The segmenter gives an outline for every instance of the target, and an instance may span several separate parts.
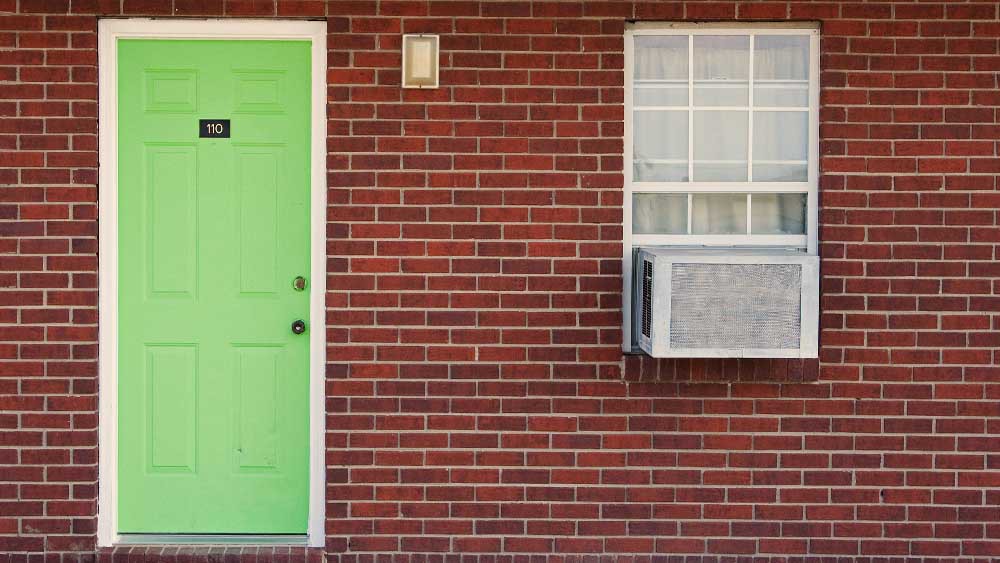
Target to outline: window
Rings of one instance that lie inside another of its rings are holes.
[[[676,24],[634,24],[626,33],[625,246],[624,250],[625,312],[625,350],[631,349],[632,262],[637,247],[669,245],[724,248],[744,247],[793,247],[815,256],[817,234],[818,137],[818,29],[814,26],[767,24],[755,27],[726,24]]]

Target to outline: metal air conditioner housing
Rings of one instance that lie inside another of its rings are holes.
[[[799,251],[779,249],[702,249],[643,247],[638,249],[634,272],[635,318],[634,328],[639,346],[649,356],[661,358],[680,357],[703,358],[816,358],[818,347],[819,282],[819,258]]]

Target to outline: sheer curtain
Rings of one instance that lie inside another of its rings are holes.
[[[637,181],[682,182],[688,181],[688,112],[683,110],[688,103],[688,36],[638,36],[635,40],[635,51],[633,101],[636,108],[649,107],[677,106],[682,111],[666,111],[660,110],[636,111],[633,122],[633,139],[634,177]],[[674,162],[661,162],[667,159]]]
[[[697,193],[692,196],[691,220],[692,224],[692,234],[747,234],[747,195],[742,193],[733,194]]]
[[[633,195],[632,220],[632,232],[636,234],[687,234],[687,219],[688,195],[684,193],[638,193]]]
[[[751,195],[752,234],[777,235],[805,234],[807,196],[803,193],[761,193]]]
[[[648,36],[635,37],[634,64],[634,79],[639,80],[678,80],[686,82],[688,78],[688,37],[683,35],[661,36]]]
[[[689,37],[684,35],[654,36],[636,36],[634,56],[634,104],[637,109],[633,121],[633,179],[642,182],[747,182],[752,175],[753,182],[803,182],[807,180],[809,41],[808,35],[695,35],[690,41],[694,51],[689,58]],[[751,200],[751,225],[747,225],[747,199],[745,194],[695,194],[691,199],[691,232],[695,234],[746,234],[750,228],[754,234],[802,234],[806,198],[802,194],[771,194]],[[654,221],[648,215],[662,205],[660,213],[677,218],[675,207],[681,204],[682,198],[659,198],[642,201],[643,224],[676,227],[678,220]],[[688,106],[688,80],[693,90],[691,122],[686,111],[640,109],[651,106]],[[692,129],[693,178],[688,175],[688,127]],[[751,43],[753,39],[753,107],[748,107],[750,102]],[[777,111],[757,108],[796,108],[792,111]],[[753,120],[753,139],[749,138],[751,111]]]
[[[809,37],[804,35],[756,35],[754,49],[754,71],[756,79],[807,80],[809,67]]]
[[[771,35],[755,36],[754,53],[754,106],[799,108],[803,111],[756,111],[754,115],[753,164],[753,177],[755,181],[807,181],[808,105],[809,39],[805,36]],[[786,161],[780,164],[772,161]],[[793,164],[787,161],[799,161]]]
[[[757,35],[754,44],[754,107],[801,107],[803,111],[754,111],[753,181],[779,182],[790,181],[803,182],[808,179],[808,116],[809,36],[783,35]],[[753,234],[805,234],[807,196],[800,193],[785,194],[753,194],[751,201],[751,227]]]

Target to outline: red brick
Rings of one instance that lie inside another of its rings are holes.
[[[0,176],[0,283],[0,406],[0,551],[67,559],[92,556],[96,491],[96,14],[326,17],[330,34],[328,110],[328,418],[328,558],[390,552],[404,562],[422,553],[675,555],[709,563],[755,553],[821,557],[996,557],[1000,552],[996,530],[997,409],[998,347],[997,183],[996,7],[988,3],[738,2],[397,2],[232,0],[125,1],[0,0]],[[623,28],[629,20],[820,20],[822,25],[822,175],[823,330],[819,362],[622,359],[619,346],[623,120]],[[442,34],[442,88],[419,92],[399,90],[399,34],[404,31]],[[128,561],[158,560],[156,554],[136,550]]]

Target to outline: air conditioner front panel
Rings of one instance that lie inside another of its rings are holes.
[[[671,277],[670,348],[679,350],[712,348],[725,349],[799,349],[801,331],[801,306],[800,293],[802,269],[799,264],[735,264],[673,263]]]

